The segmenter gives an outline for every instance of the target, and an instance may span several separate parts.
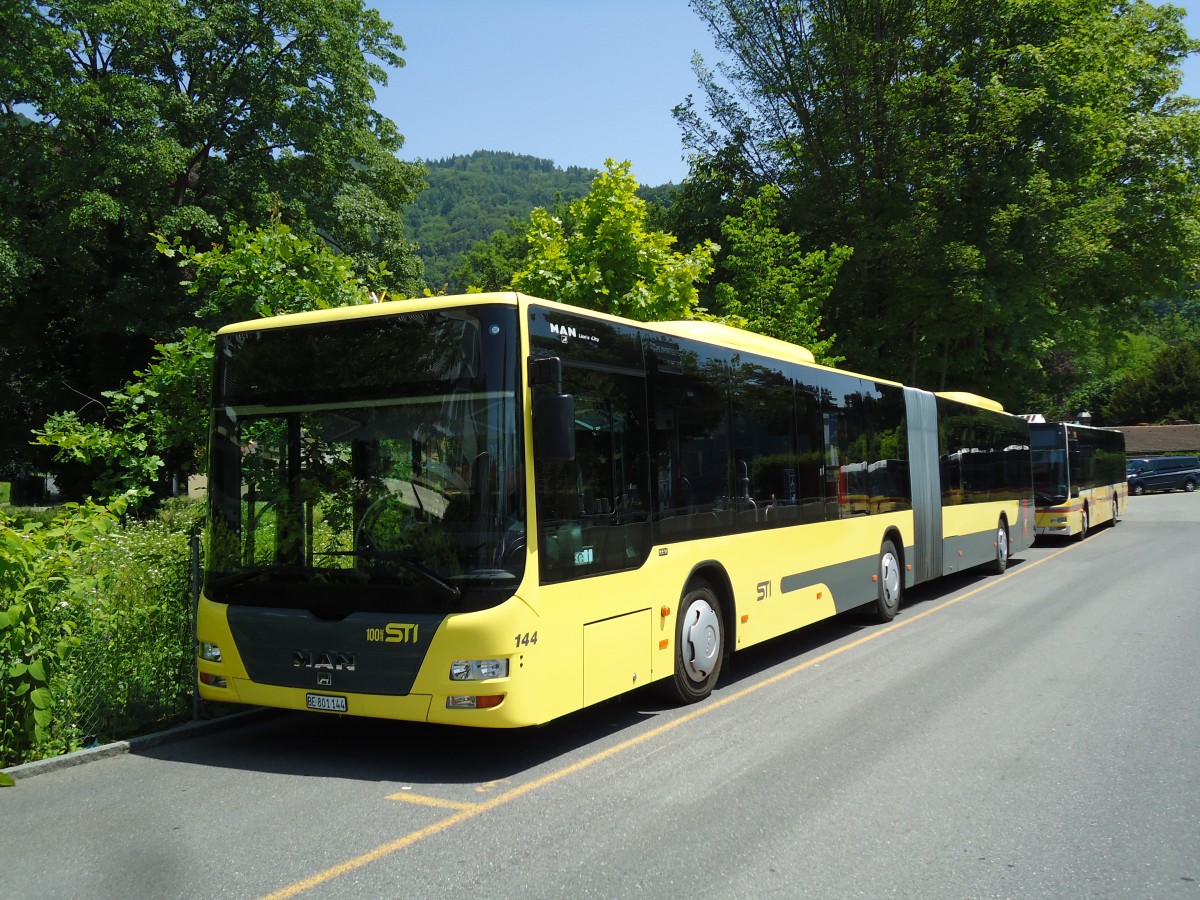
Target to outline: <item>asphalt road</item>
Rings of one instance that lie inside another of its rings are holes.
[[[712,699],[696,706],[671,709],[639,693],[537,729],[496,733],[297,714],[265,713],[235,728],[26,777],[0,792],[0,898],[263,897],[415,898],[614,897],[1200,898],[1200,653],[1196,646],[1200,496],[1176,494],[1132,498],[1126,518],[1079,543],[1038,543],[1000,576],[962,576],[914,591],[892,626],[876,626],[847,616],[738,655]]]

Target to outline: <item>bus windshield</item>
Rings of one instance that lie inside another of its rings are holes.
[[[322,616],[342,616],[358,611],[412,611],[487,606],[509,597],[523,574],[526,525],[519,396],[518,335],[515,309],[479,306],[419,313],[373,316],[314,327],[265,328],[224,334],[218,337],[211,487],[212,520],[205,593],[220,602],[309,609]]]
[[[1036,506],[1041,507],[1057,506],[1065,502],[1070,498],[1069,463],[1062,426],[1031,429],[1031,456]]]

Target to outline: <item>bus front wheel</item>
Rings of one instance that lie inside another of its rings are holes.
[[[1082,541],[1087,537],[1090,527],[1088,506],[1084,503],[1081,513],[1081,530],[1076,536],[1077,541]]]
[[[891,538],[884,540],[881,548],[876,578],[877,584],[877,595],[874,612],[876,620],[881,623],[891,622],[898,612],[903,592],[903,577],[900,557]]]
[[[679,604],[676,631],[674,673],[666,686],[671,696],[683,703],[694,703],[704,699],[712,692],[719,676],[725,650],[725,630],[720,600],[716,592],[708,582],[697,578],[689,586]]]

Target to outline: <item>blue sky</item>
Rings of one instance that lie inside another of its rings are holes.
[[[606,157],[631,161],[636,179],[646,186],[681,180],[688,174],[679,128],[670,114],[673,107],[698,90],[690,59],[697,50],[711,63],[717,57],[706,28],[684,0],[375,0],[374,5],[406,43],[406,68],[390,72],[388,86],[380,89],[376,107],[394,121],[406,139],[403,158],[436,159],[481,149],[509,151],[552,160],[559,166],[602,167]],[[1185,66],[1185,93],[1200,97],[1200,60],[1191,58]],[[1175,3],[1188,10],[1189,32],[1200,35],[1200,0]]]
[[[436,159],[481,149],[509,151],[553,160],[558,166],[602,167],[607,157],[630,160],[639,183],[652,185],[681,180],[687,173],[680,132],[670,110],[697,89],[691,66],[693,50],[714,59],[713,46],[703,23],[682,0],[377,0],[369,1],[404,39],[406,67],[390,73],[388,87],[380,89],[376,107],[395,122],[406,139],[402,157]]]

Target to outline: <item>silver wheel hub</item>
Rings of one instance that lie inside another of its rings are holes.
[[[997,553],[998,559],[1002,561],[1007,560],[1008,556],[1008,539],[1006,530],[1002,527],[998,529],[997,538]]]
[[[720,651],[720,625],[716,612],[710,604],[701,597],[692,601],[684,613],[681,633],[683,665],[689,677],[695,681],[703,681],[714,669],[718,663]]]
[[[880,581],[883,599],[889,606],[894,604],[898,601],[900,590],[900,568],[896,556],[890,553],[885,553],[880,559]]]

